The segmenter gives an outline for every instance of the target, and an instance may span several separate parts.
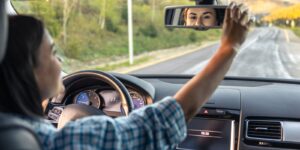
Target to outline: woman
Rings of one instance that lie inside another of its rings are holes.
[[[227,10],[221,43],[220,47],[204,70],[192,79],[173,97],[168,97],[161,101],[133,112],[127,117],[121,117],[114,119],[104,116],[98,116],[88,117],[71,122],[59,131],[50,124],[42,119],[43,113],[41,103],[42,99],[46,99],[55,95],[63,88],[60,76],[60,65],[58,60],[55,56],[54,43],[49,34],[45,29],[42,22],[34,18],[26,16],[13,16],[9,18],[9,36],[6,55],[0,66],[0,76],[1,80],[0,89],[0,111],[5,114],[23,119],[31,124],[45,149],[172,149],[186,137],[186,122],[192,118],[200,106],[206,102],[222,79],[229,68],[237,52],[238,47],[242,44],[245,39],[250,23],[242,23],[249,13],[240,11],[240,7],[233,3]],[[235,19],[231,16],[240,16]]]

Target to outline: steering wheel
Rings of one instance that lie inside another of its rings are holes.
[[[63,82],[66,87],[66,91],[64,92],[68,93],[69,87],[67,86],[71,85],[77,81],[86,78],[95,78],[100,80],[108,84],[117,91],[120,97],[121,105],[121,112],[126,116],[130,115],[129,114],[133,109],[133,103],[130,95],[127,89],[122,82],[112,75],[111,74],[100,71],[81,71],[68,75],[63,78]],[[105,113],[101,111],[101,110],[91,106],[79,104],[70,104],[65,107],[59,119],[58,124],[58,128],[60,128],[64,126],[67,122],[77,120],[75,119],[81,118],[86,116],[99,115],[105,115]]]

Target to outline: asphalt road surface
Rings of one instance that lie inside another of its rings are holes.
[[[242,46],[227,76],[259,77],[272,78],[282,78],[287,79],[300,78],[300,39],[291,31],[273,27],[263,27],[259,28],[256,28],[250,32],[245,42]],[[219,47],[219,43],[200,49],[195,52],[191,53],[169,60],[132,72],[130,73],[145,74],[196,74],[204,68],[209,61],[212,55],[217,49]]]

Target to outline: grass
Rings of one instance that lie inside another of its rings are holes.
[[[300,27],[295,27],[297,28],[293,28],[292,30],[299,38],[300,36]]]
[[[107,64],[103,66],[97,66],[90,69],[94,70],[109,71],[114,70],[120,68],[124,68],[129,67],[131,66],[128,61],[124,61],[126,62],[122,62],[114,64]],[[152,58],[147,56],[141,58],[135,59],[134,65],[137,65],[142,64],[149,61]]]
[[[99,35],[96,35],[90,38],[94,40],[83,39],[83,37],[74,35],[70,36],[70,44],[66,51],[65,50],[66,57],[76,59],[80,61],[87,62],[95,59],[112,57],[121,56],[127,55],[128,51],[128,41],[127,34],[120,34],[122,35],[112,34],[107,32],[102,38],[98,38]],[[134,36],[134,53],[138,55],[139,54],[152,51],[169,48],[182,46],[186,45],[199,43],[216,40],[220,35],[221,32],[218,30],[211,30],[203,32],[197,32],[192,30],[186,29],[175,29],[172,31],[162,30],[160,29],[155,37],[146,36],[137,31]],[[85,41],[80,43],[80,40]]]

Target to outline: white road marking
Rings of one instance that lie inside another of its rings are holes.
[[[292,63],[296,64],[298,62],[295,60],[299,60],[300,59],[296,59],[293,54],[289,53],[288,52],[288,56]]]
[[[299,65],[300,55],[300,54],[295,52],[292,47],[295,46],[296,47],[300,45],[296,44],[297,45],[289,45],[291,46],[286,48],[287,52],[287,55],[289,59],[291,62],[292,63],[296,65]],[[290,48],[292,49],[289,49]]]
[[[285,49],[289,52],[287,54],[289,58],[293,64],[297,64],[298,60],[300,60],[300,56],[296,54],[291,53],[289,48],[290,48],[292,47],[288,47]],[[285,37],[287,42],[289,43],[290,42],[289,33],[288,35],[288,30],[284,30]],[[291,46],[293,45],[288,45]]]
[[[246,44],[247,45],[243,44],[240,50],[241,51],[247,48],[257,41],[258,39],[258,37],[255,38],[251,41]]]
[[[291,63],[296,64],[297,64],[300,59],[300,56],[296,54],[291,52],[291,50],[287,48],[286,51],[287,49],[287,55],[289,59],[291,62]]]
[[[287,30],[284,30],[286,40],[289,44],[290,40],[289,35],[288,36]]]
[[[276,71],[282,74],[279,76],[286,79],[293,79],[293,77],[291,76],[286,68],[283,63],[279,55],[279,45],[277,44],[275,44],[275,50],[274,48],[276,60],[275,64],[278,65],[275,67],[277,67]]]
[[[202,62],[187,70],[182,73],[184,74],[195,74],[204,69],[204,68],[208,63],[210,60],[211,59],[206,59],[208,60],[202,61]]]

